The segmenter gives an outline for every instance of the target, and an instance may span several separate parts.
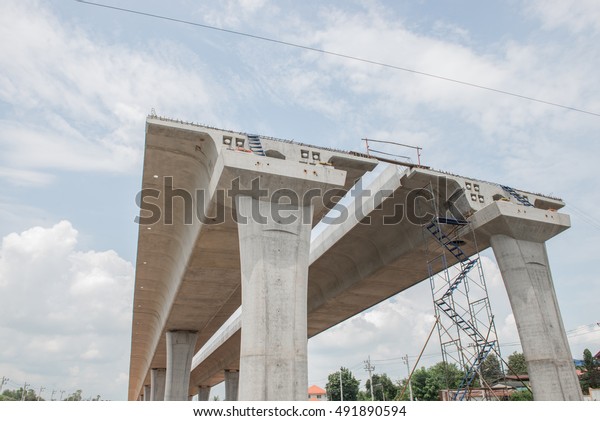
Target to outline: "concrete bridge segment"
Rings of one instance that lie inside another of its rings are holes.
[[[143,188],[156,188],[159,197],[148,196],[147,203],[161,209],[160,197],[173,199],[173,224],[157,221],[150,225],[141,225],[137,265],[129,399],[136,399],[144,385],[150,384],[149,372],[166,367],[166,333],[174,330],[198,333],[188,388],[178,399],[207,389],[240,369],[239,398],[246,400],[303,399],[306,392],[306,339],[429,277],[421,215],[470,218],[475,236],[464,235],[463,249],[468,255],[492,246],[505,281],[532,376],[536,399],[581,399],[579,389],[574,387],[575,372],[566,365],[570,358],[543,243],[569,226],[568,217],[555,211],[565,205],[558,199],[517,191],[535,206],[523,206],[521,201],[498,185],[421,168],[401,170],[392,165],[372,176],[369,184],[357,183],[350,195],[339,203],[333,214],[346,214],[344,218],[324,226],[317,224],[310,242],[310,228],[336,203],[331,194],[323,200],[289,200],[286,216],[308,214],[314,219],[293,225],[276,220],[236,226],[234,219],[257,208],[270,215],[277,200],[266,199],[252,190],[252,180],[259,178],[268,189],[291,188],[300,193],[314,188],[347,190],[377,164],[373,159],[261,137],[263,156],[247,152],[241,143],[255,139],[246,135],[150,118],[148,122]],[[186,194],[176,189],[207,192],[202,204],[206,215],[216,216],[219,205],[225,210],[221,224],[211,224],[210,218],[185,222]],[[240,179],[242,194],[219,196],[218,191],[230,191],[233,179]],[[264,390],[250,387],[250,379],[265,385]],[[267,367],[273,368],[263,380],[259,374]],[[160,181],[172,176],[172,186]],[[289,332],[273,339],[272,332]],[[271,349],[282,350],[275,356]]]

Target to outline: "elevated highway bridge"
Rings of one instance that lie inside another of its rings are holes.
[[[225,380],[230,400],[305,400],[307,387],[307,339],[422,281],[443,268],[440,261],[429,268],[431,252],[423,239],[424,226],[433,218],[469,221],[459,247],[468,256],[492,246],[506,285],[532,379],[536,400],[576,400],[581,398],[553,286],[544,243],[570,226],[569,217],[556,211],[565,205],[557,199],[515,190],[495,184],[413,166],[379,165],[377,160],[363,155],[150,117],[147,126],[133,316],[129,400],[185,400],[191,395],[207,398],[210,387]]]

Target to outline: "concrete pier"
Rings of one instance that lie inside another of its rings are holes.
[[[211,387],[202,385],[203,386],[198,386],[197,390],[198,392],[198,401],[208,401],[209,399]]]
[[[545,244],[516,239],[505,235],[495,235],[491,237],[492,247],[502,274],[513,312],[527,365],[535,400],[553,401],[564,400],[582,400],[581,391],[574,367],[553,284]]]
[[[238,217],[246,217],[246,223],[238,222],[242,284],[242,327],[240,365],[240,400],[305,400],[308,386],[307,369],[307,288],[312,206],[300,204],[287,206],[286,220],[271,217],[273,203],[246,196],[238,196],[236,200]],[[268,217],[262,222],[251,217],[253,209]],[[303,215],[311,215],[310,221],[303,220]]]
[[[189,331],[170,331],[166,333],[167,350],[166,384],[165,382],[165,401],[184,401],[188,400],[188,394],[191,365],[197,338],[197,332]]]
[[[239,394],[239,370],[224,370],[225,382],[225,401],[237,401]]]
[[[490,235],[490,242],[503,278],[513,312],[527,365],[535,400],[549,401],[582,400],[582,397],[554,288],[545,244],[547,240],[570,226],[569,218],[564,214],[506,203],[499,202],[475,215],[474,227]]]
[[[149,385],[144,385],[144,389],[143,400],[146,401],[150,401],[151,399],[151,386]]]
[[[150,401],[164,401],[165,393],[166,369],[162,368],[156,368],[151,370],[151,382]]]

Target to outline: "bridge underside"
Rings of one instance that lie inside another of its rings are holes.
[[[151,383],[151,370],[168,368],[166,333],[173,331],[195,332],[197,339],[193,345],[194,360],[187,389],[189,395],[197,394],[197,386],[212,386],[224,380],[226,370],[242,370],[240,382],[244,382],[244,364],[253,364],[244,349],[266,345],[243,339],[242,319],[255,309],[242,299],[243,287],[263,280],[253,263],[239,257],[255,255],[260,247],[282,254],[273,263],[296,260],[268,242],[267,236],[291,247],[302,235],[279,220],[252,241],[240,236],[238,196],[272,209],[279,200],[256,191],[252,182],[258,179],[268,194],[288,188],[284,202],[290,212],[309,213],[309,231],[351,187],[348,203],[340,202],[328,218],[330,224],[313,228],[313,241],[300,244],[298,253],[307,252],[307,269],[297,268],[294,283],[305,281],[308,288],[299,297],[306,324],[295,328],[311,337],[428,278],[431,273],[444,269],[441,260],[428,265],[433,257],[444,252],[442,245],[432,248],[424,239],[424,225],[434,217],[470,220],[471,224],[459,233],[461,248],[467,256],[499,243],[499,234],[540,244],[568,227],[568,217],[555,211],[565,205],[559,200],[522,192],[512,193],[498,185],[419,168],[400,169],[391,165],[376,174],[370,174],[378,162],[364,156],[169,121],[148,119],[143,184],[144,192],[142,218],[160,213],[161,218],[140,225],[133,323],[129,399],[137,399],[145,386]],[[241,305],[244,310],[223,332],[215,334]],[[275,394],[257,396],[245,395],[247,399],[278,399]],[[306,192],[318,189],[314,198],[306,198]],[[519,200],[525,197],[534,206],[526,207]],[[510,227],[522,227],[517,233]]]

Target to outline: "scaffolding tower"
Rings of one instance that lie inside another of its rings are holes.
[[[493,315],[490,304],[484,274],[474,233],[468,221],[457,219],[437,216],[424,226],[429,257],[433,257],[428,263],[430,282],[443,360],[446,366],[455,364],[465,373],[456,392],[449,390],[449,397],[453,400],[469,400],[470,396],[469,392],[476,378],[481,376],[482,364],[492,352],[498,356],[498,361],[502,361]],[[460,236],[471,235],[476,252],[470,257],[460,248],[466,242]],[[428,245],[431,241],[435,242],[433,248]]]

